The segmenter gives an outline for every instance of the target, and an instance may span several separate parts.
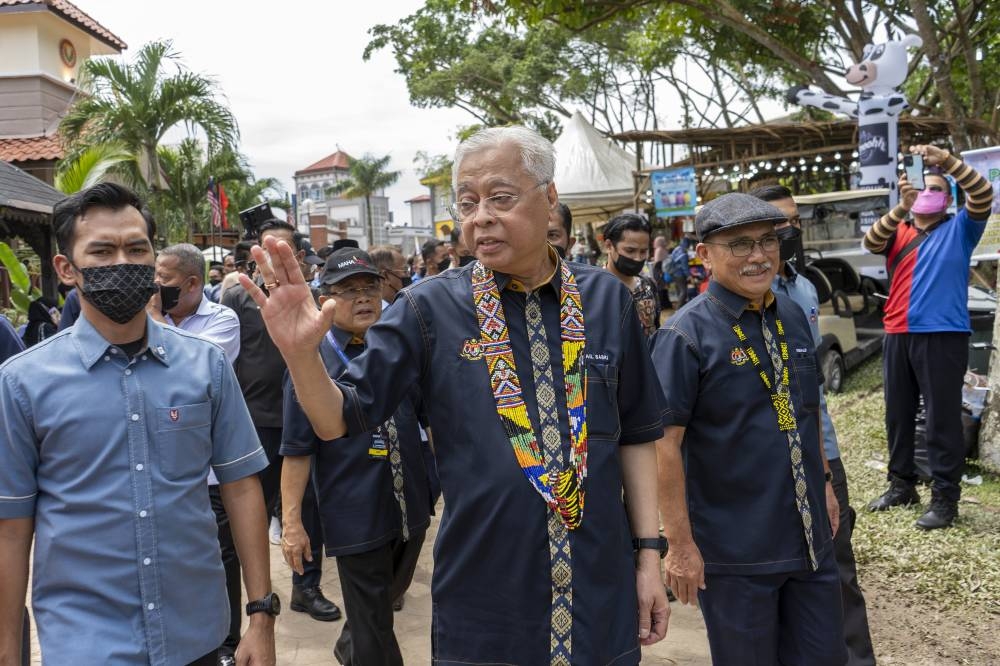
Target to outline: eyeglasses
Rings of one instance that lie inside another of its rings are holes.
[[[755,244],[759,246],[764,254],[776,251],[779,247],[780,241],[778,237],[774,235],[769,235],[757,240],[745,239],[741,239],[727,243],[704,241],[702,243],[728,247],[734,257],[740,258],[750,256],[753,252]]]
[[[395,269],[384,269],[386,273],[391,274],[401,279],[405,277],[411,277],[413,273],[412,269],[408,266],[404,269],[399,270]]]
[[[451,204],[448,209],[453,219],[457,222],[461,222],[475,215],[478,211],[481,204],[485,204],[486,209],[488,214],[496,216],[509,212],[514,208],[520,199],[521,195],[499,194],[476,201],[469,199],[462,199]],[[547,185],[549,181],[543,181],[536,184],[532,189]]]
[[[356,300],[363,297],[370,298],[374,298],[381,294],[381,285],[374,284],[363,287],[357,287],[336,291],[332,290],[328,293],[337,298],[342,298],[346,300]]]

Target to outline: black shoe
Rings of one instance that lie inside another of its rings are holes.
[[[927,511],[915,522],[915,526],[924,530],[931,530],[951,527],[958,514],[957,503],[952,501],[941,498],[933,498]]]
[[[868,504],[868,510],[873,512],[884,511],[896,506],[908,506],[920,503],[920,498],[913,484],[893,478],[890,487],[878,498]]]
[[[394,612],[399,612],[403,610],[405,601],[404,600],[405,595],[401,595],[393,602],[392,607]]]
[[[308,613],[315,620],[328,622],[337,620],[341,618],[341,611],[335,604],[323,596],[321,589],[318,587],[304,588],[293,587],[290,605],[291,610]]]

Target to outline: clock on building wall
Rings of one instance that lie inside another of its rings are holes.
[[[59,44],[59,51],[62,62],[68,67],[75,67],[77,60],[77,54],[76,49],[72,42],[67,39],[62,39]]]

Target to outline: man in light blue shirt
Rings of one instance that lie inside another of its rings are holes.
[[[182,243],[165,248],[157,255],[155,279],[160,292],[152,298],[147,306],[147,313],[155,320],[181,329],[213,342],[223,348],[230,363],[234,363],[240,352],[240,321],[233,309],[211,301],[204,293],[205,260],[200,250],[192,244]]]
[[[849,666],[875,665],[875,661],[868,622],[865,601],[857,579],[857,569],[851,541],[856,515],[855,511],[849,504],[849,495],[846,474],[840,455],[836,433],[828,411],[824,392],[821,387],[819,404],[824,448],[832,476],[832,483],[840,508],[839,528],[834,538],[834,549],[840,576],[844,618],[844,634]],[[779,269],[772,286],[774,292],[789,296],[803,311],[808,321],[816,350],[822,347],[822,338],[818,321],[819,300],[815,286],[795,269],[789,262],[801,245],[801,221],[796,204],[788,188],[779,185],[756,188],[751,194],[772,204],[788,216],[788,222],[775,224],[775,232],[782,238]]]
[[[80,289],[82,314],[74,326],[0,366],[0,563],[0,661],[17,660],[31,540],[35,537],[32,601],[44,661],[57,664],[213,665],[229,623],[224,578],[206,480],[210,465],[217,475],[240,549],[251,617],[239,650],[254,663],[274,664],[273,616],[279,612],[270,588],[265,512],[257,472],[266,465],[230,364],[220,347],[147,318],[144,307],[154,292],[153,221],[137,196],[119,185],[103,183],[66,198],[54,210],[54,228],[61,253],[53,260],[59,279]]]

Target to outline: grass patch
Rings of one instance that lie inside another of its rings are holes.
[[[862,581],[873,576],[882,578],[894,588],[927,596],[943,607],[976,609],[1000,615],[1000,477],[985,471],[972,461],[966,473],[970,476],[983,475],[981,486],[964,485],[959,519],[952,529],[923,532],[912,525],[924,509],[918,507],[871,514],[865,507],[866,503],[881,494],[887,486],[885,467],[888,454],[884,417],[881,356],[875,356],[848,375],[842,394],[828,396],[829,408],[837,431],[842,458],[850,481],[851,502],[858,514],[853,541]],[[920,492],[926,504],[930,497],[930,488],[921,485]]]

